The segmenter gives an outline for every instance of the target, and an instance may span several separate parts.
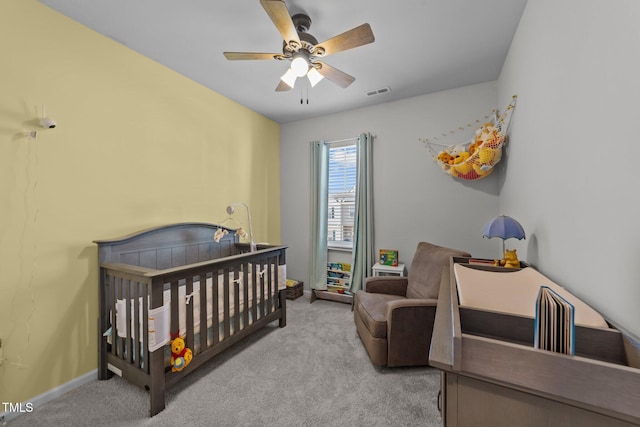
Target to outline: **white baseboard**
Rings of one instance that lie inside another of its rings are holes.
[[[85,374],[70,381],[47,391],[25,402],[21,402],[20,407],[23,408],[27,407],[27,403],[35,411],[38,407],[43,405],[58,397],[59,397],[81,386],[97,379],[97,368]],[[22,414],[19,412],[0,412],[0,424],[3,424],[8,421],[12,420]],[[3,411],[5,407],[0,407]]]

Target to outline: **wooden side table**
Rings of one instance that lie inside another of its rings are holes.
[[[375,263],[372,267],[372,272],[374,277],[379,276],[391,275],[400,276],[404,276],[405,272],[405,264],[400,262],[397,266],[383,265],[379,263]]]

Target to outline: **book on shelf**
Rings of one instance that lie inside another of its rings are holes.
[[[469,264],[474,265],[481,265],[494,266],[496,261],[487,259],[470,258],[468,261]]]
[[[547,286],[541,286],[536,301],[536,313],[534,327],[534,347],[540,349],[571,355],[575,355],[575,311],[574,306],[556,292]]]
[[[344,278],[328,277],[327,280],[327,284],[336,284],[349,286],[349,278]]]
[[[380,249],[379,254],[379,263],[382,265],[394,266],[398,266],[399,261],[398,260],[398,251],[390,249]]]
[[[339,271],[349,273],[351,272],[351,264],[349,263],[335,262],[330,262],[327,264],[328,270],[333,271]]]
[[[328,270],[328,277],[331,278],[349,278],[350,276],[350,274],[346,272],[333,270]]]
[[[327,284],[327,291],[330,292],[343,294],[348,293],[349,289],[348,283],[347,285],[339,284]]]

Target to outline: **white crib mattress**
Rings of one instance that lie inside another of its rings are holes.
[[[504,313],[534,318],[536,302],[540,286],[544,285],[550,287],[574,306],[575,310],[575,325],[603,328],[608,328],[608,324],[599,313],[563,288],[532,268],[528,267],[518,270],[506,272],[496,272],[476,269],[460,264],[455,264],[454,269],[457,285],[460,306],[470,308]]]

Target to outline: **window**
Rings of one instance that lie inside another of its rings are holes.
[[[335,248],[352,249],[353,242],[354,224],[356,177],[356,157],[357,153],[355,143],[330,144],[329,151],[328,216],[328,247]]]

